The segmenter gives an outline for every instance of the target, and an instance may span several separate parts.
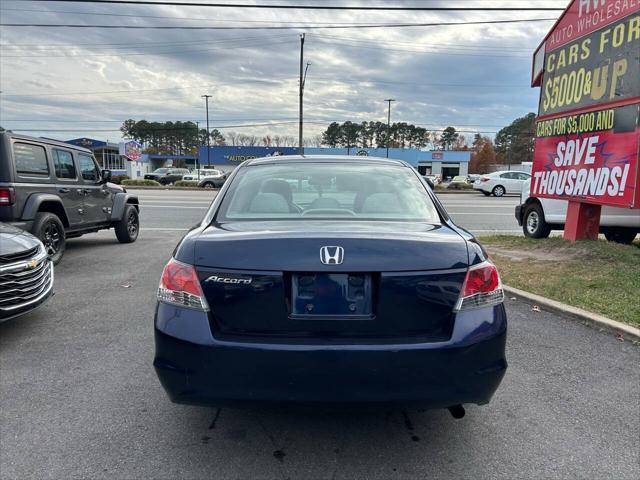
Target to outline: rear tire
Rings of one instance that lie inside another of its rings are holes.
[[[551,228],[544,218],[544,212],[540,205],[536,204],[533,204],[526,207],[522,225],[524,234],[526,237],[535,238],[546,238],[550,236]]]
[[[495,187],[494,187],[492,191],[493,195],[496,197],[503,197],[506,192],[504,187],[500,185],[499,185]]]
[[[211,189],[215,188],[215,186],[213,182],[207,182],[203,183],[202,187],[207,189]]]
[[[614,242],[622,244],[628,244],[632,243],[638,233],[635,229],[631,228],[617,227],[606,231],[604,234],[606,239],[611,242]]]
[[[132,243],[137,239],[139,232],[139,218],[137,209],[132,205],[127,205],[123,213],[122,219],[115,223],[115,233],[117,238],[120,243]]]
[[[55,264],[59,263],[64,253],[66,246],[66,237],[63,225],[58,216],[52,213],[46,212],[41,212],[36,215],[32,229],[32,233],[42,241],[51,261]]]

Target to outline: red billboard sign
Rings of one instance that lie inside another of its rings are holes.
[[[639,105],[631,105],[614,109],[608,109],[541,121],[537,125],[537,137],[535,141],[535,158],[532,174],[531,192],[533,196],[539,197],[572,199],[595,204],[629,207],[637,205],[639,189],[638,180],[638,160],[640,129],[637,124]]]
[[[575,202],[623,207],[640,208],[640,126],[640,0],[573,0],[534,55],[533,83],[541,87],[536,133],[531,188],[531,196],[565,199]]]

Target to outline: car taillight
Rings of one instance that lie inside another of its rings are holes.
[[[490,180],[490,178],[488,177],[481,177],[480,180],[482,182],[486,182]]]
[[[486,261],[482,263],[471,267],[467,273],[459,299],[454,309],[458,311],[486,307],[501,304],[504,299],[504,294],[500,278],[496,267],[491,263]]]
[[[210,310],[209,309],[195,269],[192,265],[187,265],[172,258],[166,266],[163,271],[157,295],[158,300],[165,303],[206,311]]]
[[[0,188],[0,205],[11,205],[15,203],[15,192],[13,188]]]

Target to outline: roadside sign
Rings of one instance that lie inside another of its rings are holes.
[[[142,145],[138,142],[134,140],[126,140],[123,142],[119,143],[119,154],[133,161],[137,161],[141,157],[142,153]]]
[[[564,238],[597,238],[601,205],[634,208],[640,208],[640,127],[640,3],[615,0],[573,0],[534,53],[532,68],[532,86],[541,86],[535,141],[531,188],[531,196],[570,200]],[[588,212],[589,222],[584,221]]]

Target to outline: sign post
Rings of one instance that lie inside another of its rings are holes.
[[[530,196],[568,200],[564,238],[570,240],[597,239],[602,205],[626,208],[640,208],[640,126],[640,3],[615,0],[573,0],[537,49],[533,58],[532,87],[541,87],[535,142]]]

